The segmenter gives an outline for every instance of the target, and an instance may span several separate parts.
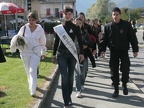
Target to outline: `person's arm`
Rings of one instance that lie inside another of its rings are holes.
[[[131,44],[133,52],[138,52],[139,51],[138,42],[136,35],[134,32],[134,31],[130,23],[128,23],[128,37],[129,41]]]
[[[106,28],[107,28],[105,25],[103,36],[102,34],[102,39],[100,41],[100,51],[103,57],[105,56],[106,48],[108,44],[107,45],[108,41],[108,35],[109,35]]]
[[[107,31],[107,27],[105,27],[104,30],[104,34],[102,35],[102,39],[100,41],[100,50],[102,51],[106,51],[106,48],[108,44],[107,45],[108,41],[108,35],[109,35]]]
[[[80,50],[80,54],[79,57],[81,63],[84,59],[84,54],[83,47],[82,38],[80,30],[80,27],[78,26],[76,26],[76,31],[77,29],[76,33],[78,34],[76,34],[79,46]]]
[[[77,29],[76,33],[78,34],[76,34],[79,46],[80,50],[80,54],[83,54],[83,47],[82,38],[80,30],[80,27],[78,26],[76,26],[76,31]]]
[[[53,56],[57,55],[56,54],[59,43],[59,38],[57,34],[55,34],[55,39],[53,52]]]
[[[57,34],[55,34],[55,39],[53,52],[52,58],[52,62],[55,63],[56,63],[56,54],[59,44],[59,40],[60,40]]]
[[[44,55],[45,55],[47,49],[46,46],[46,38],[43,28],[41,32],[41,38],[40,36],[39,40],[41,47],[41,51],[42,59],[44,59]]]

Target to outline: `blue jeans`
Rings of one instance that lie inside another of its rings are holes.
[[[76,85],[75,83],[76,87],[76,91],[79,91],[80,93],[81,89],[81,76],[77,69],[76,68],[78,67],[75,67],[75,79]]]
[[[76,60],[71,53],[67,52],[58,52],[57,59],[58,57],[58,63],[61,75],[61,81],[62,89],[62,93],[64,101],[65,106],[68,106],[68,104],[71,100],[71,96],[73,88],[73,82],[74,72],[76,61]]]
[[[88,62],[88,57],[84,59],[82,66],[80,66],[81,72],[81,76],[79,73],[75,68],[75,75],[76,87],[76,91],[81,91],[81,86],[83,86],[84,85],[87,74]]]

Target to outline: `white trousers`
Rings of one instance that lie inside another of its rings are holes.
[[[32,95],[36,93],[36,89],[37,77],[37,68],[39,64],[40,60],[40,57],[34,54],[30,55],[32,56],[21,56],[22,60],[23,61],[26,72],[28,79],[28,81],[30,93]]]

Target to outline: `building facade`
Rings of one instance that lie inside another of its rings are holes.
[[[47,17],[48,18],[50,17],[59,18],[60,14],[60,13],[65,5],[69,5],[74,9],[74,17],[76,12],[75,11],[76,10],[75,7],[76,0],[34,0],[32,2],[32,10],[36,10],[39,14],[40,17],[43,18]],[[63,1],[63,3],[61,2]]]

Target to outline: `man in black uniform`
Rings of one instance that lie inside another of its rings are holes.
[[[116,97],[118,97],[119,93],[119,62],[121,62],[120,69],[120,70],[122,73],[122,79],[123,93],[124,95],[128,95],[128,91],[127,84],[129,80],[130,62],[128,53],[129,47],[129,43],[131,43],[133,54],[134,57],[137,57],[138,53],[138,42],[136,36],[132,27],[130,23],[121,19],[120,18],[121,14],[121,10],[117,7],[116,7],[112,10],[112,14],[113,22],[109,23],[105,26],[104,33],[105,31],[103,38],[101,39],[100,46],[101,53],[104,58],[105,54],[107,44],[110,50],[110,60],[109,64],[111,72],[111,80],[113,81],[114,89],[115,89],[113,95],[111,96]]]

